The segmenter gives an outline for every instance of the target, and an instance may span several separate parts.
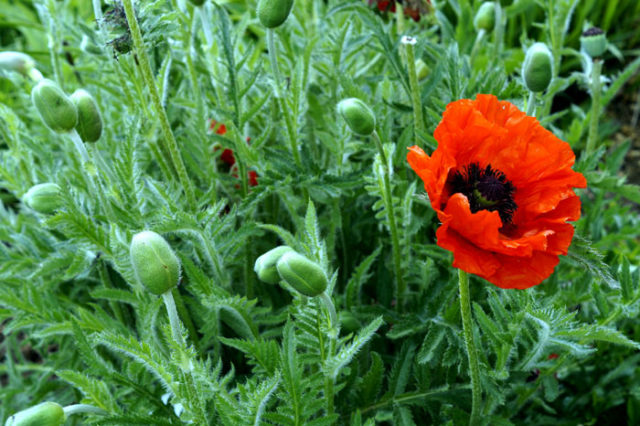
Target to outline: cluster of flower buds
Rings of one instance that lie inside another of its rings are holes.
[[[44,402],[17,413],[9,417],[5,423],[5,426],[60,426],[65,423],[66,417],[62,406],[54,402]]]
[[[45,125],[55,132],[62,133],[69,132],[75,129],[84,142],[95,142],[101,137],[103,125],[101,115],[95,100],[87,91],[79,89],[69,98],[56,83],[48,79],[43,79],[31,90],[32,101]]]
[[[180,261],[165,239],[160,235],[152,231],[142,231],[134,236],[130,245],[130,257],[136,278],[151,293],[159,296],[173,289],[178,283],[180,279],[181,273]]]
[[[327,287],[328,283],[327,277],[322,267],[317,263],[298,253],[289,246],[279,246],[261,255],[256,261],[254,266],[254,270],[262,281],[272,284],[277,283],[282,280],[292,288],[301,294],[310,297],[314,297],[323,293]]]
[[[285,22],[289,15],[293,6],[294,0],[258,0],[257,11],[258,18],[263,26],[270,29],[277,28]]]

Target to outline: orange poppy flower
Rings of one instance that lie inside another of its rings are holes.
[[[579,220],[581,203],[572,188],[586,188],[586,181],[583,175],[570,169],[576,160],[570,146],[542,127],[535,117],[529,117],[512,104],[490,95],[477,95],[476,100],[463,99],[449,104],[434,134],[439,146],[430,157],[418,146],[410,147],[407,158],[410,165],[423,181],[433,207],[442,223],[436,232],[438,246],[454,252],[453,266],[477,275],[502,288],[525,289],[536,285],[551,275],[559,260],[558,255],[566,255],[574,233],[574,227],[566,221]]]

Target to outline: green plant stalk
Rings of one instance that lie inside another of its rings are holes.
[[[102,187],[98,178],[98,175],[96,167],[89,154],[81,138],[74,128],[69,134],[72,141],[81,158],[81,163],[84,170],[89,177],[85,176],[89,191],[93,194],[97,194],[100,206],[107,217],[114,217],[111,207],[107,200]]]
[[[195,326],[192,320],[188,310],[179,291],[177,287],[172,289],[172,293],[174,300],[179,316],[182,319],[197,352],[200,348],[200,344]]]
[[[334,304],[330,296],[325,292],[319,295],[319,296],[329,313],[331,324],[331,331],[329,334],[330,346],[328,355],[322,357],[323,361],[327,358],[333,356],[335,349],[335,342],[339,334],[339,323]],[[332,415],[334,412],[334,405],[335,391],[334,393],[335,380],[331,377],[325,377],[325,396],[327,404],[327,415]]]
[[[477,352],[473,336],[468,274],[464,270],[458,269],[459,280],[460,302],[464,336],[469,363],[470,376],[472,392],[472,409],[469,424],[471,426],[479,424],[479,420],[481,400],[480,375]]]
[[[414,124],[414,140],[416,145],[420,145],[420,139],[419,134],[425,132],[420,91],[416,69],[414,47],[412,43],[405,43],[409,78],[413,108]]]
[[[526,112],[527,116],[535,117],[535,113],[536,107],[535,109],[536,97],[536,93],[532,91],[530,91],[527,103],[527,110]]]
[[[278,63],[277,52],[277,48],[275,40],[275,30],[270,28],[267,31],[267,37],[268,51],[274,82],[274,89],[276,98],[282,113],[284,116],[289,138],[290,148],[295,162],[298,167],[301,167],[301,159],[298,151],[296,129],[292,118],[291,113],[287,107],[282,91],[281,82],[282,81]]]
[[[471,51],[469,60],[471,64],[473,64],[481,43],[486,33],[487,32],[483,29],[479,29]]]
[[[596,147],[598,136],[598,126],[600,109],[601,97],[600,74],[601,76],[602,61],[596,58],[593,62],[591,78],[591,90],[592,102],[590,114],[589,132],[585,151],[587,158],[591,155]]]
[[[168,315],[173,339],[177,343],[180,348],[180,368],[184,376],[184,378],[190,397],[191,401],[198,411],[197,415],[200,417],[200,424],[207,424],[206,418],[200,398],[200,396],[195,387],[192,371],[191,361],[185,351],[186,347],[186,343],[182,334],[181,329],[180,321],[173,296],[171,291],[166,291],[162,296]]]
[[[396,310],[401,311],[402,309],[406,287],[401,269],[401,258],[399,238],[397,228],[393,207],[390,180],[391,171],[389,169],[388,164],[380,138],[376,130],[372,135],[378,149],[383,164],[384,172],[384,199],[385,207],[389,221],[390,232],[392,239],[392,250],[394,269],[394,273],[396,280]]]
[[[109,414],[105,410],[91,405],[85,404],[73,404],[75,405],[70,405],[63,408],[64,413],[66,417],[76,414],[83,413],[88,413],[93,414],[104,415]]]
[[[57,15],[56,10],[56,3],[52,0],[48,0],[47,5],[47,10],[49,21],[48,46],[49,51],[52,64],[52,68],[54,72],[54,77],[56,82],[61,89],[64,90],[64,84],[62,76],[62,71],[60,61],[57,54],[56,49],[58,45],[57,34],[57,25],[54,17]]]
[[[139,27],[133,6],[132,0],[121,0],[125,10],[126,17],[131,33],[136,52],[139,60],[140,69],[145,83],[149,89],[153,106],[159,118],[164,137],[164,142],[169,153],[170,157],[186,196],[188,204],[194,210],[196,206],[195,194],[192,183],[187,173],[186,168],[182,159],[177,142],[174,136],[165,110],[162,106],[161,102],[150,65],[148,56],[144,46],[142,35]]]

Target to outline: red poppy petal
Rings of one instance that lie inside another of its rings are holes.
[[[484,278],[499,287],[507,289],[524,289],[532,287],[539,284],[551,275],[559,262],[558,256],[550,253],[539,251],[535,251],[531,257],[515,257],[496,254],[495,257],[500,261],[501,265],[493,275]]]

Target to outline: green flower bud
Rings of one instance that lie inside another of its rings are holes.
[[[493,1],[482,3],[474,18],[474,28],[477,30],[485,30],[486,32],[490,32],[493,30],[495,23],[495,4]]]
[[[64,424],[65,420],[65,415],[62,406],[54,402],[45,402],[19,412],[9,417],[4,426],[60,426]]]
[[[279,246],[261,255],[256,261],[254,266],[254,270],[261,281],[271,284],[276,284],[281,280],[277,270],[276,265],[278,261],[282,256],[284,254],[294,250],[288,246]]]
[[[421,59],[419,59],[415,61],[416,72],[418,80],[421,81],[428,77],[431,71],[427,64]]]
[[[294,251],[289,251],[280,258],[276,265],[278,273],[283,280],[298,292],[309,297],[314,297],[319,295],[324,292],[328,284],[328,280],[321,266]]]
[[[592,58],[596,57],[600,57],[605,51],[607,46],[607,41],[606,36],[601,29],[596,27],[592,27],[584,32],[580,38],[581,48]]]
[[[189,0],[193,5],[198,6],[202,6],[204,4],[206,0]]]
[[[552,78],[552,65],[553,61],[551,52],[545,44],[539,42],[532,45],[527,51],[523,66],[523,75],[525,83],[528,89],[533,92],[543,92],[549,85]]]
[[[86,91],[82,89],[78,89],[70,97],[77,110],[78,116],[78,121],[75,127],[79,135],[84,142],[96,142],[101,136],[103,125],[101,115],[96,102],[92,96]]]
[[[30,70],[35,67],[35,62],[30,56],[20,52],[6,51],[4,52],[0,52],[0,70],[11,71],[17,72],[23,74],[21,75],[27,76]]]
[[[144,231],[135,235],[131,241],[130,250],[131,261],[136,276],[140,283],[144,285],[147,290],[156,295],[162,295],[177,285],[180,278],[180,264],[179,260],[169,245],[163,237],[156,233],[151,231]]]
[[[376,121],[373,111],[362,101],[356,98],[348,98],[339,102],[337,107],[338,111],[343,117],[350,129],[355,133],[365,136],[370,135],[374,132]]]
[[[62,201],[60,195],[61,188],[56,183],[42,183],[32,187],[27,191],[23,197],[23,202],[32,209],[40,213],[46,214],[51,213],[61,207]]]
[[[341,326],[344,330],[350,333],[358,331],[362,326],[359,320],[349,311],[340,311],[339,318]]]
[[[260,21],[266,28],[276,28],[285,22],[291,11],[294,1],[292,0],[259,0],[257,7],[257,14]]]
[[[74,105],[61,89],[52,81],[47,79],[42,79],[32,90],[32,100],[42,119],[47,126],[52,130],[58,132],[66,132],[70,131],[75,127],[78,117],[77,111]]]

